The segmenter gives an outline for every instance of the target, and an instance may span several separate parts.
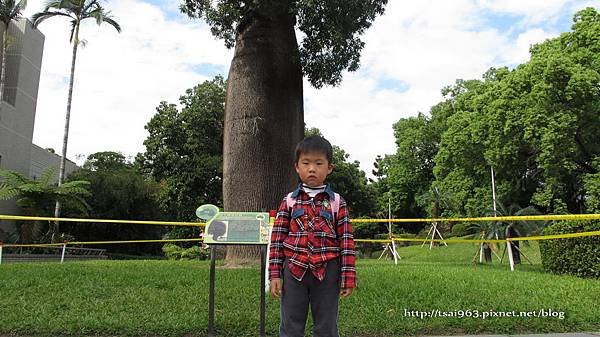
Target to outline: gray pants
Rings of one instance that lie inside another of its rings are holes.
[[[280,337],[304,337],[309,304],[314,324],[313,337],[339,337],[338,326],[338,318],[340,263],[338,258],[327,262],[325,277],[321,282],[308,270],[301,281],[296,280],[288,269],[286,259],[283,270],[283,291],[281,301],[281,312]]]

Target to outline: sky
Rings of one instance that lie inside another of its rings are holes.
[[[377,18],[363,37],[364,44],[359,71],[344,74],[343,82],[339,86],[316,89],[304,80],[304,108],[306,127],[318,127],[330,141],[350,154],[350,159],[359,161],[363,170],[370,176],[376,156],[394,153],[396,149],[392,126],[400,119],[426,112],[443,98],[439,90],[459,79],[478,79],[490,67],[515,66],[529,59],[529,47],[570,29],[574,13],[590,5],[600,9],[599,1],[579,0],[415,0],[411,1],[389,0],[385,14]],[[214,38],[205,22],[188,18],[178,10],[180,0],[113,0],[102,2],[122,28],[121,34],[108,25],[97,26],[92,19],[82,25],[80,38],[86,40],[86,46],[78,50],[67,157],[81,165],[89,154],[101,151],[118,151],[131,158],[145,150],[143,142],[148,135],[144,127],[155,113],[160,101],[175,103],[186,90],[221,73],[226,78],[233,52],[225,47],[223,41]],[[33,142],[42,147],[61,151],[72,50],[69,41],[70,24],[65,18],[56,18],[43,22],[39,27],[45,38]],[[46,0],[29,0],[24,14],[28,17],[41,10]]]

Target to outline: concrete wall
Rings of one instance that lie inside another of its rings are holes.
[[[12,42],[7,50],[6,57],[6,65],[5,88],[2,102],[0,102],[0,168],[14,171],[33,179],[38,178],[46,168],[53,166],[59,168],[60,156],[52,153],[32,143],[43,52],[44,36],[39,30],[33,28],[28,20],[23,19],[9,24],[9,32]],[[14,201],[0,201],[0,214],[19,214],[19,210],[16,206]],[[14,230],[14,223],[0,221],[0,230],[9,231]],[[70,161],[66,162],[66,172],[69,173],[76,169],[76,165]],[[0,24],[0,46],[4,43],[2,39],[4,27]],[[0,47],[0,57],[3,55]],[[57,135],[58,140],[63,135]]]
[[[53,153],[34,144],[31,144],[31,151],[30,170],[29,177],[32,179],[38,179],[41,175],[47,168],[52,167],[56,168],[56,178],[52,181],[57,182],[58,180],[58,171],[59,169],[61,156],[57,154]],[[78,166],[67,158],[65,165],[65,176],[68,177],[70,173],[76,170]]]

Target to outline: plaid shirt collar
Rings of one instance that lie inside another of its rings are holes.
[[[331,201],[332,200],[335,198],[335,195],[331,187],[331,184],[327,184],[325,188],[324,193],[327,193]],[[302,184],[301,182],[293,192],[292,191],[291,197],[295,199],[298,198],[299,195],[302,190]]]

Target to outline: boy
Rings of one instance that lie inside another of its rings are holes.
[[[330,185],[325,185],[325,180],[332,171],[332,145],[321,136],[313,136],[304,139],[296,147],[295,168],[302,182],[292,193],[288,194],[280,204],[271,236],[269,260],[270,289],[273,296],[281,298],[280,337],[304,337],[304,333],[308,310],[310,304],[314,324],[313,337],[338,337],[338,304],[340,296],[345,297],[351,295],[356,283],[356,277],[353,234],[345,202],[341,197],[332,191]]]

